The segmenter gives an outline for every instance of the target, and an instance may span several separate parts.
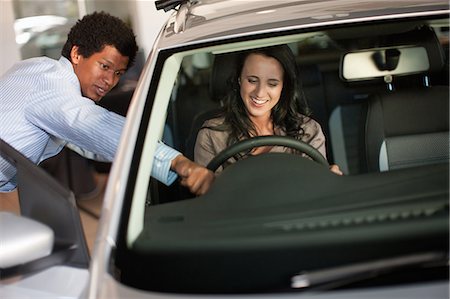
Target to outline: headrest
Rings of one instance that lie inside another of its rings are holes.
[[[422,26],[406,33],[396,34],[385,36],[382,42],[376,47],[367,49],[357,50],[345,53],[341,58],[340,73],[341,79],[348,82],[355,81],[371,80],[383,77],[386,82],[395,76],[401,76],[425,73],[441,70],[444,65],[445,58],[443,49],[433,29],[426,26]]]
[[[237,58],[237,53],[224,53],[222,54],[217,54],[214,58],[210,81],[209,90],[211,99],[218,102],[222,100],[231,86],[231,80],[233,76],[234,72],[236,68]]]
[[[300,65],[298,68],[299,83],[304,87],[316,86],[321,84],[322,83],[322,79],[320,70],[317,64],[313,64],[311,65]]]

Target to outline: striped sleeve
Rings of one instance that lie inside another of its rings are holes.
[[[172,184],[176,180],[177,176],[176,172],[175,172],[170,169],[171,165],[171,161],[177,156],[181,154],[181,153],[174,149],[168,146],[161,142],[158,143],[155,154],[153,167],[152,170],[152,174],[151,174],[154,178],[168,186]]]

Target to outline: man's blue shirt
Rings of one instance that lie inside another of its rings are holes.
[[[39,57],[25,60],[18,63],[5,73],[0,79],[0,137],[32,161],[37,164],[48,158],[57,155],[67,143],[83,151],[87,157],[105,161],[113,161],[126,118],[96,105],[94,101],[82,96],[80,84],[69,60],[63,57],[58,60],[51,59],[46,57]],[[181,153],[161,143],[158,143],[151,175],[160,181],[168,185],[176,179],[176,173],[170,170],[171,160]],[[10,191],[16,187],[14,178],[16,169],[0,157],[0,191]]]

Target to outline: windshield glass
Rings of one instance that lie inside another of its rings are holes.
[[[390,283],[411,282],[420,278],[444,280],[449,274],[445,267],[448,251],[448,19],[411,21],[407,23],[335,28],[212,45],[162,51],[156,61],[158,73],[154,77],[146,99],[152,110],[143,120],[143,137],[136,146],[135,173],[130,177],[132,193],[124,217],[114,264],[119,280],[130,286],[154,291],[198,293],[251,293],[291,291],[320,286],[327,288],[371,286],[384,282],[379,273],[390,273]],[[153,152],[159,139],[187,157],[216,171],[215,183],[205,195],[197,197],[177,182],[167,187],[150,176]],[[422,59],[419,68],[410,55]],[[331,170],[331,165],[337,165],[341,174]]]

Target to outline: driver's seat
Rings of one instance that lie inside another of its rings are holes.
[[[209,89],[209,95],[212,101],[217,103],[217,108],[201,112],[194,117],[185,147],[185,156],[192,160],[194,159],[194,149],[197,135],[203,124],[207,120],[217,117],[221,110],[222,104],[222,100],[225,96],[229,87],[228,83],[232,76],[235,68],[235,63],[238,56],[234,53],[223,53],[215,56],[210,78]]]

